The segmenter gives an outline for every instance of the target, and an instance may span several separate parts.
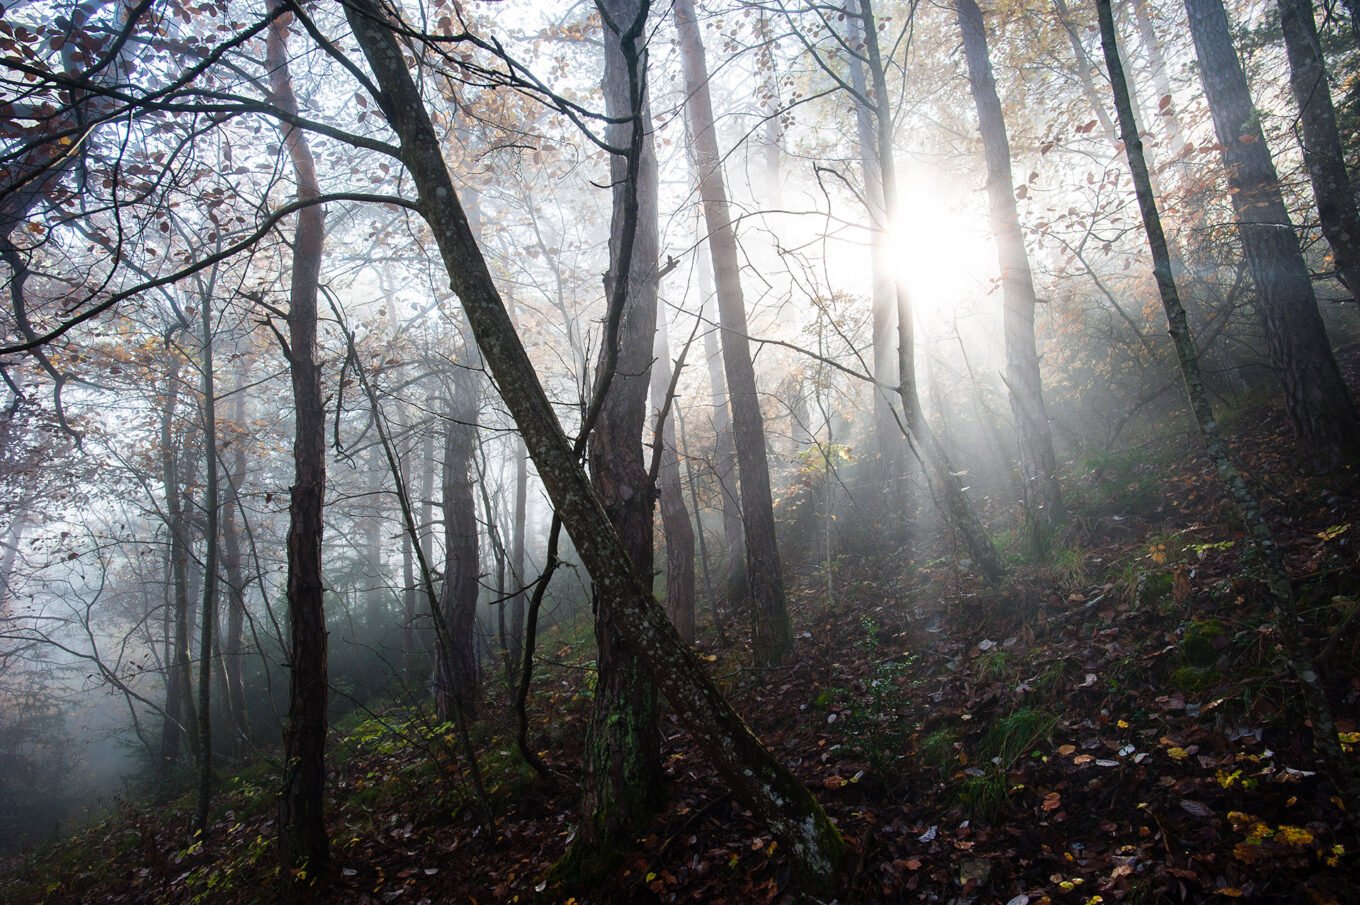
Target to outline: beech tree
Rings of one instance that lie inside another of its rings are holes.
[[[603,22],[604,58],[603,95],[610,122],[605,139],[611,147],[612,211],[610,235],[610,268],[604,280],[608,300],[603,353],[597,365],[592,404],[599,414],[593,425],[586,423],[591,482],[624,548],[635,575],[650,589],[653,560],[653,492],[642,445],[656,323],[658,278],[657,171],[647,80],[648,0],[601,0],[596,5]],[[587,740],[581,827],[571,857],[582,874],[594,873],[591,861],[608,864],[619,844],[642,827],[659,806],[662,795],[657,693],[637,650],[618,627],[616,612],[625,603],[597,580],[593,596],[598,676]]]

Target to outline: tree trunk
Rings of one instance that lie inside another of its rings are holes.
[[[1166,60],[1156,35],[1156,30],[1147,6],[1147,0],[1133,0],[1133,12],[1140,36],[1140,41],[1156,94],[1158,106],[1157,118],[1166,118],[1170,155],[1173,159],[1180,157],[1189,147],[1174,101],[1174,97]],[[1165,107],[1161,106],[1163,100],[1167,101]],[[1173,267],[1177,263],[1173,257]]]
[[[474,646],[480,569],[479,532],[473,490],[472,466],[477,444],[477,426],[480,404],[477,375],[480,364],[470,335],[465,337],[463,356],[456,362],[449,416],[445,426],[443,450],[442,507],[445,543],[444,579],[439,602],[440,620],[435,680],[435,709],[440,720],[453,721],[458,707],[469,720],[475,713],[478,690],[477,664]]]
[[[383,475],[387,468],[380,444],[370,446],[366,470],[366,491],[364,499],[362,520],[363,566],[361,573],[366,584],[363,590],[364,622],[368,639],[379,644],[388,622],[385,603],[388,595],[382,560]]]
[[[325,483],[325,412],[317,350],[317,302],[324,237],[323,207],[314,204],[299,211],[294,236],[290,293],[288,354],[295,406],[294,481],[291,491],[289,528],[287,534],[287,589],[290,639],[290,692],[288,718],[284,734],[284,770],[279,822],[282,874],[286,890],[315,883],[329,863],[329,847],[323,811],[327,717],[327,640],[322,569],[323,506]],[[290,16],[283,15],[270,24],[266,50],[274,104],[295,116],[297,105],[291,84],[286,45]],[[300,200],[320,195],[314,159],[304,131],[284,125],[284,139],[295,174]]]
[[[1360,827],[1360,776],[1342,749],[1325,691],[1299,627],[1300,619],[1284,556],[1278,546],[1256,498],[1238,470],[1223,439],[1200,372],[1195,344],[1173,277],[1171,256],[1161,224],[1122,68],[1110,0],[1097,0],[1103,46],[1123,137],[1142,216],[1154,262],[1154,271],[1191,407],[1210,457],[1247,531],[1264,568],[1266,583],[1274,609],[1285,657],[1303,692],[1304,705],[1311,721],[1315,748],[1341,794],[1352,829]]]
[[[677,718],[690,732],[733,792],[783,843],[811,892],[832,890],[846,844],[804,785],[764,748],[722,696],[632,568],[630,557],[575,457],[507,313],[464,215],[419,91],[405,63],[386,12],[372,0],[355,0],[346,7],[347,19],[383,92],[375,98],[400,141],[404,163],[419,193],[418,204],[440,250],[452,287],[461,301],[485,359],[522,434],[547,491],[600,595],[614,601],[613,621],[673,707]]]
[[[179,463],[179,442],[175,435],[174,421],[178,407],[181,359],[170,349],[170,363],[165,380],[164,403],[160,419],[162,485],[165,498],[169,550],[171,635],[168,641],[166,700],[161,752],[162,762],[167,766],[178,761],[184,746],[196,737],[191,687],[188,566],[189,550],[188,526],[185,514]]]
[[[749,343],[736,242],[729,211],[713,117],[704,50],[692,0],[677,0],[674,8],[688,100],[686,107],[700,178],[700,190],[716,281],[724,365],[731,399],[734,441],[739,472],[748,584],[752,603],[752,646],[756,666],[777,666],[792,650],[792,634],[777,547],[763,423]]]
[[[211,667],[213,659],[218,579],[220,495],[218,485],[216,397],[215,391],[212,305],[214,282],[211,278],[200,300],[202,336],[203,454],[205,466],[204,514],[205,522],[204,541],[205,545],[198,685],[198,780],[195,816],[195,824],[201,840],[206,834],[208,814],[211,799],[212,761]]]
[[[739,503],[735,448],[732,435],[728,392],[723,366],[718,327],[707,327],[704,332],[704,352],[710,383],[711,421],[715,438],[714,459],[712,469],[720,500],[725,555],[724,594],[730,612],[735,613],[744,609],[748,594],[745,570],[745,538]],[[697,247],[699,284],[706,324],[715,324],[718,319],[712,273],[712,262],[706,237],[701,236]],[[713,604],[716,610],[718,603],[715,598]]]
[[[222,518],[223,562],[227,587],[227,614],[222,665],[226,689],[225,702],[231,736],[228,749],[233,756],[239,756],[249,736],[243,679],[245,596],[245,584],[240,532],[237,521],[241,498],[240,493],[246,474],[246,440],[244,380],[238,372],[232,418],[233,425],[230,458],[227,473],[227,494]]]
[[[676,405],[672,402],[669,415],[661,426],[660,437],[652,440],[663,444],[658,472],[657,489],[666,547],[667,575],[665,605],[672,622],[685,640],[693,644],[696,632],[695,589],[695,532],[684,500],[678,448],[676,444]],[[669,348],[667,322],[664,310],[658,309],[656,337],[651,375],[651,408],[658,413],[666,409],[666,396],[673,374]]]
[[[592,483],[636,573],[650,588],[653,565],[653,489],[649,482],[642,441],[656,322],[659,243],[657,217],[658,176],[646,84],[646,3],[638,0],[596,0],[604,23],[604,95],[607,115],[614,119],[606,133],[612,147],[629,149],[628,155],[614,154],[609,161],[613,195],[609,270],[604,282],[611,307],[621,301],[614,357],[602,353],[596,380],[597,393],[608,383],[587,448]],[[587,736],[581,827],[568,862],[578,880],[592,879],[615,862],[618,849],[642,828],[660,805],[663,795],[656,691],[637,655],[616,626],[615,613],[621,602],[598,582],[593,594],[598,675],[593,709]]]
[[[1076,24],[1065,0],[1052,0],[1057,19],[1067,38],[1075,64],[1075,72],[1084,97],[1100,125],[1102,133],[1113,147],[1118,145],[1118,138],[1114,124],[1097,91],[1091,75],[1092,61],[1087,53]],[[996,94],[995,83],[986,44],[985,30],[980,29],[983,41],[981,48],[992,95]],[[977,77],[972,75],[974,63],[973,57],[968,48],[965,33],[965,53],[970,73],[970,82],[975,82]],[[982,102],[978,97],[978,87],[973,87],[974,99],[981,119]],[[977,24],[981,27],[981,13],[978,9]],[[964,14],[961,8],[957,11],[961,22]],[[1004,119],[1001,123],[1004,138]]]
[[[1256,302],[1264,320],[1271,360],[1283,385],[1286,410],[1306,456],[1318,468],[1325,471],[1355,460],[1360,450],[1360,429],[1348,390],[1342,380],[1317,307],[1310,276],[1281,195],[1278,178],[1249,93],[1247,82],[1232,44],[1227,17],[1221,0],[1185,0],[1202,80],[1222,154],[1240,239],[1257,289]]]
[[[1332,249],[1340,279],[1355,299],[1360,300],[1360,217],[1346,166],[1311,0],[1278,0],[1282,29],[1290,66],[1290,82],[1298,106],[1304,159],[1307,166],[1323,233]]]
[[[508,636],[505,640],[508,665],[507,683],[512,689],[515,684],[515,678],[520,672],[525,624],[526,595],[523,590],[526,583],[526,537],[528,474],[528,459],[522,438],[516,436],[514,440],[515,478],[515,497],[511,535],[510,565],[514,582],[520,590],[510,602],[510,615]],[[513,323],[514,312],[512,299],[511,315]]]
[[[991,227],[996,243],[1004,300],[1003,320],[1008,393],[1017,432],[1021,469],[1024,478],[1027,545],[1034,556],[1045,553],[1064,512],[1049,421],[1044,401],[1034,329],[1036,296],[1016,202],[1008,135],[990,59],[987,34],[981,11],[974,0],[956,0],[956,8],[988,173],[987,182]],[[1084,50],[1078,64],[1084,66]]]
[[[967,497],[944,450],[936,440],[922,413],[915,376],[914,323],[909,294],[899,279],[895,279],[898,394],[904,413],[899,429],[905,431],[922,463],[927,480],[946,517],[989,582],[996,583],[1004,571],[1003,564]],[[878,166],[881,179],[885,216],[889,225],[899,213],[891,111],[884,67],[878,41],[878,29],[870,0],[858,0],[860,17],[859,34],[863,36],[864,61],[868,69],[872,94],[856,97],[856,103],[868,105],[873,113]]]
[[[878,384],[873,391],[874,434],[877,447],[878,480],[888,491],[885,500],[890,509],[904,509],[906,465],[906,451],[902,432],[894,414],[891,390],[884,388],[898,386],[896,281],[889,244],[889,216],[885,200],[875,108],[858,100],[855,104],[857,142],[871,230],[870,248],[872,281],[871,326],[873,375]],[[865,76],[864,61],[857,52],[849,55],[851,86],[864,100],[872,97]],[[847,12],[853,38],[867,48],[864,19],[852,6]]]

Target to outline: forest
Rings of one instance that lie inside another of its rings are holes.
[[[1360,898],[1360,417],[1360,1],[1314,0],[10,0],[0,11],[0,903],[1004,903],[1008,905],[1253,901],[1340,905]]]

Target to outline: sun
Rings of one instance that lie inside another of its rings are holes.
[[[931,174],[923,174],[901,186],[895,220],[889,231],[889,245],[894,275],[909,291],[918,320],[951,318],[958,306],[983,294],[995,268],[995,251],[986,221],[986,213],[977,203],[977,198]]]

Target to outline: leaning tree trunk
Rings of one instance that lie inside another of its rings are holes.
[[[287,589],[290,641],[290,699],[284,738],[283,789],[280,808],[280,858],[286,889],[315,882],[329,863],[329,847],[323,812],[327,715],[327,646],[322,569],[323,506],[325,483],[325,412],[317,350],[317,304],[324,237],[323,208],[313,204],[299,211],[294,236],[290,291],[288,356],[295,404],[294,479],[287,536]],[[266,49],[274,104],[294,116],[297,108],[289,71],[286,43],[290,16],[284,15],[271,22]],[[299,200],[320,196],[314,157],[302,129],[284,125],[284,140],[295,174]]]
[[[674,625],[687,642],[693,643],[696,633],[695,584],[695,532],[684,500],[678,448],[676,444],[676,416],[674,399],[668,406],[666,397],[673,377],[665,312],[658,308],[654,360],[651,373],[651,405],[658,414],[669,409],[670,413],[660,426],[659,435],[652,442],[661,444],[657,485],[667,556],[666,609]]]
[[[1003,321],[1008,394],[1016,427],[1024,483],[1027,543],[1035,555],[1044,553],[1064,512],[1049,421],[1044,401],[1035,336],[1036,294],[1016,203],[1009,139],[989,55],[988,41],[982,14],[975,0],[956,0],[956,8],[988,173],[987,180],[991,226],[996,242],[1004,299]]]
[[[1319,469],[1328,470],[1354,460],[1360,452],[1360,428],[1349,393],[1336,364],[1294,228],[1282,198],[1278,178],[1240,63],[1232,44],[1228,20],[1221,0],[1185,0],[1202,80],[1219,143],[1240,239],[1257,289],[1257,306],[1264,320],[1271,360],[1283,385],[1286,410],[1306,456]]]
[[[1344,800],[1346,814],[1353,828],[1360,828],[1360,776],[1341,748],[1330,705],[1299,625],[1300,619],[1284,555],[1276,542],[1256,498],[1234,464],[1218,427],[1208,392],[1201,377],[1195,343],[1174,280],[1170,250],[1163,231],[1117,45],[1117,37],[1110,0],[1097,0],[1103,48],[1115,97],[1116,109],[1142,216],[1154,262],[1154,272],[1190,403],[1208,453],[1262,562],[1286,659],[1299,684],[1312,726],[1314,745]]]
[[[550,497],[599,593],[614,601],[613,622],[669,701],[678,720],[691,734],[735,796],[782,841],[811,892],[833,890],[846,844],[806,787],[761,744],[720,693],[632,568],[629,554],[576,458],[511,322],[463,212],[442,155],[440,143],[393,31],[398,26],[374,0],[354,0],[346,6],[347,19],[382,91],[375,98],[401,145],[403,162],[419,194],[418,205],[442,255],[450,281],[465,310],[480,347]]]
[[[778,665],[792,650],[792,630],[786,606],[784,586],[777,546],[762,414],[750,351],[737,248],[723,177],[712,108],[704,50],[692,0],[677,0],[674,8],[688,100],[686,111],[690,120],[702,200],[716,282],[724,364],[730,394],[734,439],[738,464],[747,562],[747,580],[752,602],[752,655],[757,666]]]
[[[653,563],[653,497],[642,445],[656,318],[658,279],[657,169],[646,88],[646,3],[639,0],[596,0],[603,22],[605,112],[614,120],[606,134],[611,146],[628,150],[609,159],[613,198],[609,271],[604,279],[610,306],[604,343],[614,343],[601,357],[595,381],[598,415],[587,445],[592,482],[637,574],[649,587]],[[614,863],[618,849],[644,826],[663,800],[657,693],[640,660],[615,623],[620,600],[597,583],[593,595],[598,672],[595,699],[587,735],[581,823],[576,842],[564,866],[579,880],[592,880]]]
[[[1278,0],[1283,35],[1290,66],[1290,82],[1298,106],[1304,158],[1309,174],[1323,234],[1332,248],[1339,276],[1354,298],[1360,301],[1360,218],[1345,161],[1311,0]]]

